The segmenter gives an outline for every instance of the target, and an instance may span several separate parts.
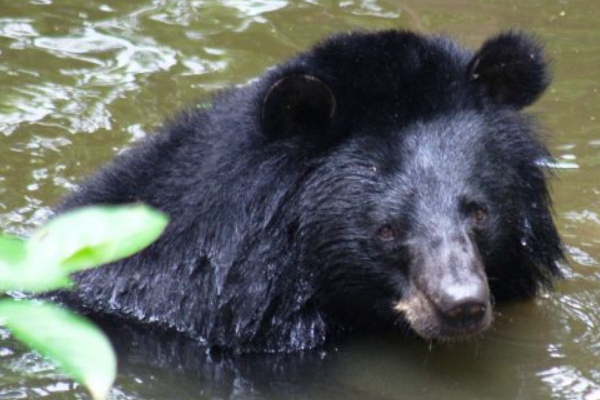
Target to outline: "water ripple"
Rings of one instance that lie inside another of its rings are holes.
[[[475,0],[438,1],[344,0],[336,3],[323,0],[256,0],[141,0],[137,2],[56,0],[1,1],[0,29],[0,230],[23,235],[48,217],[51,208],[77,180],[111,158],[125,146],[148,135],[156,125],[185,104],[205,101],[208,93],[229,84],[243,83],[273,64],[333,31],[403,27],[425,31],[447,31],[474,46],[503,26],[524,26],[538,31],[549,40],[549,50],[556,61],[556,82],[540,107],[556,135],[554,151],[560,161],[551,166],[568,178],[556,181],[555,193],[560,212],[557,223],[566,242],[571,265],[555,294],[545,294],[538,301],[500,307],[496,323],[477,345],[458,346],[452,351],[440,346],[430,352],[402,339],[401,352],[394,346],[382,348],[379,340],[360,357],[346,359],[339,365],[356,370],[344,384],[344,393],[361,393],[379,398],[396,398],[399,391],[419,397],[483,398],[491,385],[507,398],[556,397],[570,399],[600,400],[600,355],[600,188],[597,182],[599,160],[597,74],[597,16],[589,12],[594,0],[580,0],[586,6],[511,0],[502,4]],[[88,398],[82,387],[68,383],[42,360],[26,352],[0,328],[1,398]],[[147,370],[138,382],[122,371],[111,397],[124,400],[146,398],[137,391],[155,377]],[[320,380],[319,398],[336,397],[329,387],[344,378],[334,374],[330,381]],[[169,381],[168,372],[158,371],[159,380]],[[237,381],[241,393],[246,390],[244,381]],[[585,51],[587,63],[578,62]]]

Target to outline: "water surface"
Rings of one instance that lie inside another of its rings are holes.
[[[248,81],[269,66],[304,48],[330,32],[357,29],[407,28],[423,32],[444,32],[473,48],[501,29],[516,27],[536,32],[545,42],[554,62],[554,83],[541,102],[530,110],[544,121],[551,136],[549,146],[559,161],[553,188],[558,226],[568,248],[570,264],[566,269],[567,280],[558,284],[555,292],[531,302],[501,306],[493,329],[479,341],[452,345],[431,345],[419,340],[385,336],[357,338],[333,347],[303,354],[242,357],[231,359],[195,349],[177,340],[167,341],[129,331],[117,332],[121,371],[112,395],[114,399],[501,399],[557,398],[600,400],[600,3],[596,0],[422,0],[270,1],[224,0],[104,0],[0,0],[0,230],[22,234],[43,221],[50,207],[78,181],[126,147],[151,133],[153,128],[184,105],[204,102],[215,89]],[[85,391],[59,374],[54,367],[16,343],[6,331],[0,330],[0,399],[85,399]]]

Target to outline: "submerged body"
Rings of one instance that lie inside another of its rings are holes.
[[[397,31],[337,35],[276,67],[251,84],[216,94],[210,109],[185,111],[139,146],[124,153],[86,182],[62,204],[61,210],[89,204],[147,203],[169,214],[172,222],[161,239],[143,252],[119,263],[77,274],[78,290],[62,297],[95,312],[183,333],[206,344],[241,351],[293,351],[317,347],[335,332],[356,329],[410,329],[426,339],[453,339],[480,333],[492,323],[492,300],[520,299],[533,296],[557,274],[563,250],[551,217],[546,179],[539,161],[550,158],[532,121],[519,111],[539,97],[549,82],[542,50],[535,41],[519,33],[506,33],[486,42],[476,54],[443,37],[432,37]]]

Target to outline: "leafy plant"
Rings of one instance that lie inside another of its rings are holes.
[[[72,287],[71,273],[115,261],[138,252],[156,240],[163,233],[168,221],[166,216],[144,205],[138,204],[123,206],[97,206],[81,208],[57,217],[36,231],[26,240],[6,235],[0,235],[0,296],[6,298],[0,299],[0,325],[5,325],[17,339],[55,362],[63,371],[88,388],[94,399],[105,399],[116,377],[116,357],[108,339],[97,327],[82,317],[49,302],[36,300],[14,300],[1,295],[8,291],[23,291],[33,293]]]

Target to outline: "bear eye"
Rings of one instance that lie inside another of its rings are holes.
[[[487,217],[487,211],[483,208],[479,208],[479,207],[474,209],[471,213],[471,217],[474,223],[478,225],[482,224],[486,221]]]
[[[463,199],[462,204],[462,209],[466,218],[475,226],[481,226],[487,221],[489,212],[487,205],[477,201],[468,201]]]
[[[377,235],[380,239],[384,241],[388,241],[392,240],[396,238],[396,232],[392,226],[391,228],[391,226],[387,224],[382,226],[377,230]]]

